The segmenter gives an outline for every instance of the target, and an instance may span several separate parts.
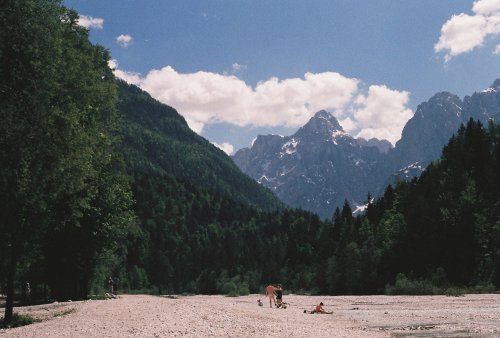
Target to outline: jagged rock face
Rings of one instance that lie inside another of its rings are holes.
[[[472,118],[479,120],[485,125],[487,125],[489,119],[494,119],[498,124],[500,121],[500,78],[493,83],[491,87],[478,93],[475,93],[471,96],[466,96],[464,99],[464,104],[465,108],[469,113]]]
[[[449,139],[458,129],[460,124],[464,122],[463,103],[458,97],[449,93],[444,92],[435,95],[427,102],[422,103],[418,106],[415,114],[406,124],[402,132],[402,138],[396,143],[396,147],[391,153],[391,163],[394,171],[408,166],[413,163],[418,162],[423,165],[427,165],[431,161],[439,157],[443,146],[447,143]]]
[[[310,121],[291,136],[284,137],[275,135],[258,136],[251,148],[242,149],[234,155],[233,160],[242,170],[260,183],[272,189],[282,201],[294,207],[300,207],[317,213],[324,218],[330,217],[336,207],[341,207],[345,198],[353,205],[362,205],[366,200],[368,192],[376,196],[382,193],[387,185],[394,182],[395,177],[410,179],[420,174],[430,162],[438,158],[449,139],[458,129],[461,123],[466,123],[470,118],[479,119],[485,126],[491,118],[500,121],[500,78],[490,88],[466,97],[462,100],[455,95],[444,92],[434,95],[430,100],[419,105],[414,115],[403,128],[401,140],[397,142],[394,149],[388,141],[375,139],[367,140],[354,138],[346,134],[334,116],[325,111],[318,112]]]
[[[436,94],[429,101],[419,105],[415,114],[407,123],[402,132],[402,137],[392,152],[390,161],[394,172],[417,163],[424,168],[432,161],[440,157],[443,148],[462,123],[466,124],[470,118],[481,121],[486,126],[489,120],[493,119],[498,122],[500,121],[500,79],[497,79],[490,88],[466,97],[462,101],[457,96],[445,92]]]
[[[260,136],[256,139],[250,149],[246,148],[239,151],[233,157],[234,161],[242,170],[260,183],[270,188],[286,203],[294,207],[299,207],[316,212],[323,217],[331,217],[334,207],[342,204],[345,198],[351,201],[363,201],[358,196],[366,197],[368,191],[373,191],[375,182],[374,175],[384,176],[377,169],[377,164],[385,155],[379,151],[377,147],[360,142],[344,132],[336,118],[326,111],[320,111],[305,125],[292,136],[284,137],[274,135]]]

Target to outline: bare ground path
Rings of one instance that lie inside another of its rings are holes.
[[[123,295],[119,299],[109,300],[60,303],[21,308],[15,311],[30,314],[45,321],[23,327],[0,331],[0,337],[167,337],[180,336],[203,337],[250,337],[254,336],[277,337],[309,337],[313,336],[328,337],[500,337],[500,294],[488,295],[467,295],[463,297],[428,296],[305,296],[285,295],[283,300],[289,304],[287,309],[271,309],[263,296],[255,295],[240,297],[209,296],[167,297],[140,295]],[[325,302],[325,309],[334,311],[333,315],[304,314],[303,309],[311,310],[320,301]],[[256,306],[259,297],[265,302],[263,307]]]

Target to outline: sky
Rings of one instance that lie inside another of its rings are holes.
[[[89,29],[91,41],[109,49],[116,76],[140,87],[158,100],[175,108],[186,120],[192,129],[230,154],[250,145],[258,134],[291,135],[318,111],[324,108],[336,116],[345,131],[355,137],[387,139],[394,144],[400,137],[404,125],[420,104],[439,92],[447,91],[462,97],[487,88],[500,76],[500,0],[190,0],[64,0],[63,4],[81,14],[79,24]]]

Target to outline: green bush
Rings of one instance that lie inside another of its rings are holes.
[[[466,290],[462,288],[454,287],[450,287],[445,290],[444,294],[447,296],[457,297],[462,296],[466,293]]]
[[[479,283],[475,286],[471,292],[476,293],[492,293],[496,291],[495,287],[492,283],[488,282],[486,283]]]
[[[228,281],[224,283],[222,287],[222,293],[228,296],[237,296],[238,294],[237,284],[232,281]]]
[[[462,296],[467,293],[491,293],[496,290],[494,285],[488,282],[480,283],[473,287],[467,287],[447,286],[448,284],[445,273],[443,269],[437,269],[433,275],[431,280],[424,279],[418,280],[412,280],[403,274],[397,274],[394,285],[387,284],[385,288],[385,294],[390,295],[432,295],[443,294],[447,296],[452,296],[457,297]]]
[[[28,325],[39,321],[35,319],[28,315],[23,315],[14,313],[13,316],[12,321],[9,323],[4,323],[3,318],[0,322],[0,328],[13,328]]]
[[[428,280],[412,280],[407,277],[403,274],[398,274],[395,281],[394,285],[386,285],[385,289],[385,293],[389,295],[432,295],[439,294],[441,290],[434,285]]]
[[[238,295],[242,296],[243,295],[249,295],[250,291],[249,292],[249,287],[248,283],[244,282],[243,282],[238,285]]]

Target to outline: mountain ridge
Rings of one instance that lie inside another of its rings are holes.
[[[118,81],[119,96],[118,109],[122,115],[124,130],[122,150],[126,155],[128,170],[132,172],[148,170],[155,174],[171,176],[175,179],[222,195],[241,203],[263,210],[270,210],[281,207],[281,202],[267,189],[257,184],[239,170],[229,156],[208,141],[191,130],[183,117],[173,108],[154,100],[151,96],[134,85],[130,85],[123,81]]]
[[[330,218],[335,207],[341,207],[345,199],[353,205],[363,204],[368,193],[378,196],[383,193],[385,187],[397,178],[410,179],[421,174],[425,167],[440,156],[443,147],[462,124],[473,118],[484,124],[488,123],[489,119],[500,120],[500,79],[496,79],[489,88],[461,99],[456,95],[445,91],[434,94],[428,101],[419,104],[415,113],[403,127],[401,139],[397,141],[394,147],[386,140],[354,138],[345,132],[336,118],[325,110],[320,110],[303,126],[291,136],[259,135],[251,147],[240,149],[232,157],[238,167],[258,182],[274,191],[286,204],[318,213],[322,218]]]

